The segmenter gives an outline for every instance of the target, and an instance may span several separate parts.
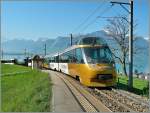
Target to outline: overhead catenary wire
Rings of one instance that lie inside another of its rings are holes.
[[[102,8],[105,3],[104,0],[103,1],[92,13],[90,13],[84,21],[81,21],[83,22],[79,24],[73,31],[74,32],[80,29],[92,16],[99,10],[101,9],[99,8]]]
[[[81,28],[81,32],[83,32],[92,24],[99,18],[104,14],[109,11],[112,7],[113,6],[112,4],[109,8],[105,8],[101,13],[101,15],[97,17],[88,24],[82,29]]]
[[[110,19],[124,19],[127,23],[131,23],[126,19],[128,18],[122,16],[118,17],[120,16],[116,17],[118,16],[111,17],[107,17],[97,16],[97,18]]]

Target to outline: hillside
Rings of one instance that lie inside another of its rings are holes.
[[[24,40],[26,39],[20,40],[16,39],[12,40],[9,40],[2,43],[2,46],[4,53],[7,52],[13,52],[20,53],[18,52],[24,53],[24,49],[26,48],[28,52],[36,54],[44,54],[44,44],[48,45],[47,46],[47,54],[55,53],[56,52],[61,51],[70,46],[70,37],[66,37],[60,36],[54,39],[41,39],[41,38],[36,41],[30,40]],[[136,41],[134,43],[134,47],[138,48],[142,48],[143,49],[139,49],[137,54],[135,55],[134,56],[134,69],[139,69],[139,71],[145,71],[147,72],[149,67],[149,63],[147,63],[149,54],[149,45],[148,40],[147,40],[142,37],[136,37]],[[73,44],[74,44],[83,37],[88,36],[97,36],[103,38],[107,42],[111,49],[112,48],[119,48],[119,47],[115,41],[110,37],[109,37],[105,31],[98,31],[90,33],[89,33],[85,35],[80,35],[73,36]],[[120,54],[118,53],[117,53],[118,55]]]

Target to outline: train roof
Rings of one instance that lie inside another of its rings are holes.
[[[88,37],[81,38],[78,42],[78,45],[106,45],[107,44],[104,39],[105,38],[99,37],[88,36]]]

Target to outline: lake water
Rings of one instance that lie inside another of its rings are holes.
[[[137,69],[139,73],[140,72],[144,72],[148,73],[149,71],[149,64],[147,61],[147,64],[144,60],[144,62],[139,62],[136,67],[135,65],[133,68],[133,73],[135,69]],[[23,60],[28,56],[22,55],[3,55],[3,59],[12,59],[16,58],[17,60],[23,62],[21,61],[25,61]],[[121,65],[116,63],[116,68],[118,72],[118,70],[121,71]],[[128,68],[127,71],[128,73]]]

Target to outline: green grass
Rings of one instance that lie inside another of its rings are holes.
[[[2,66],[1,71],[2,74],[12,73],[26,71],[31,71],[31,68],[19,65],[14,65],[2,64],[1,68]]]
[[[47,73],[44,73],[37,70],[34,70],[29,73],[20,74],[9,76],[3,76],[1,79],[2,102],[2,111],[13,112],[49,112],[51,109],[51,102],[52,90],[51,92],[52,85],[51,81]],[[2,65],[2,72],[8,73],[7,72],[8,68],[11,69],[12,69],[13,73],[15,71],[25,70],[29,70],[31,69],[26,67],[14,65]],[[10,72],[10,70],[8,71]]]
[[[149,95],[146,93],[150,92],[145,90],[149,90],[149,86],[148,88],[149,84],[149,81],[147,80],[145,80],[137,78],[133,78],[133,89],[135,93],[145,95]],[[118,76],[119,80],[119,82],[118,83],[120,88],[122,88],[127,89],[128,83],[128,77],[124,76]]]

